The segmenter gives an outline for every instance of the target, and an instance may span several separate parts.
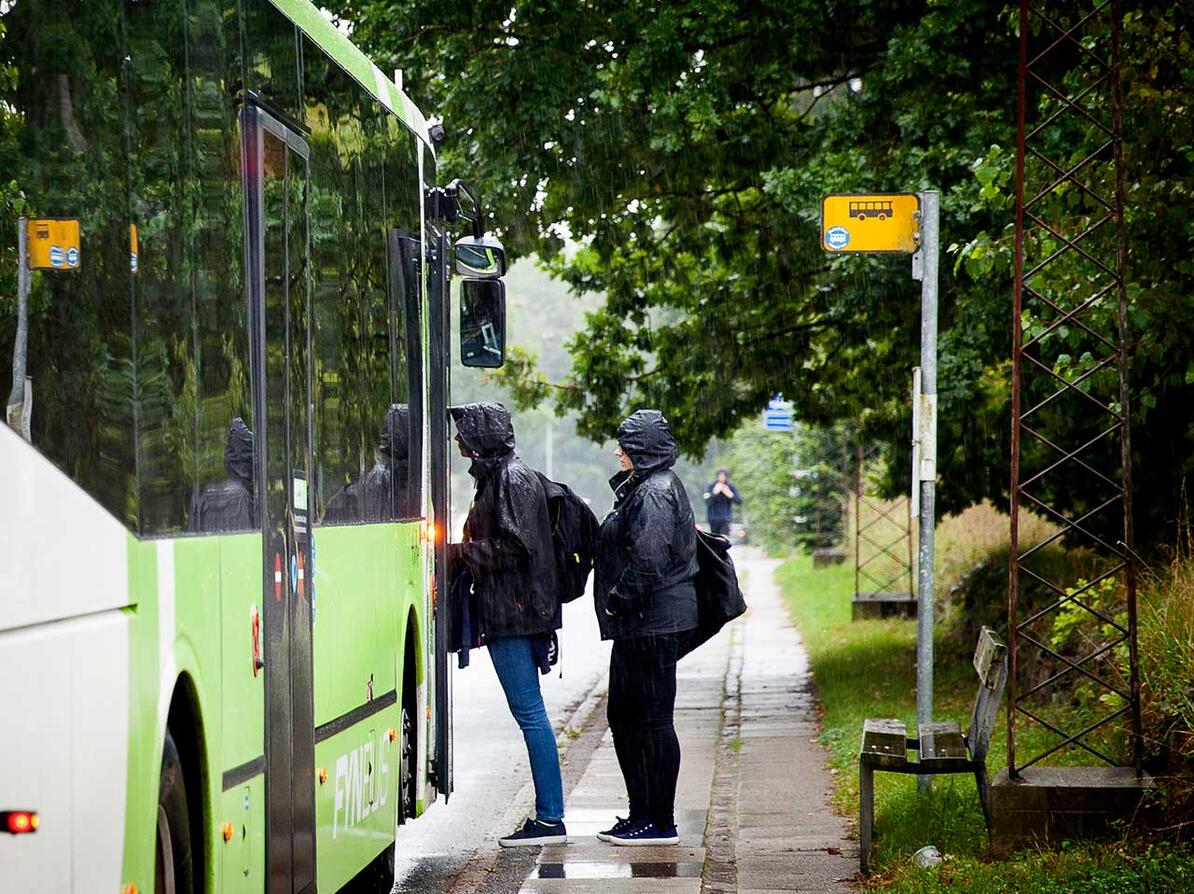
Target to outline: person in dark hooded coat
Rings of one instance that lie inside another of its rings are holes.
[[[255,443],[253,433],[239,416],[232,420],[226,444],[224,463],[228,478],[221,482],[207,485],[194,503],[192,509],[191,528],[199,532],[223,532],[253,530],[258,526],[255,509],[254,483]]]
[[[482,641],[487,647],[511,711],[524,734],[536,793],[536,814],[518,830],[498,841],[504,847],[567,843],[562,784],[555,736],[545,709],[539,685],[540,672],[546,667],[550,640],[563,623],[546,496],[538,475],[515,454],[514,432],[508,409],[493,402],[451,407],[461,453],[471,460],[470,470],[477,490],[465,524],[463,542],[450,547],[449,556],[455,575],[462,564],[472,576],[479,616],[474,621]]]
[[[408,404],[393,404],[389,408],[381,429],[375,462],[371,469],[354,482],[343,487],[329,499],[322,520],[328,524],[370,523],[417,517],[420,509],[415,503],[417,488],[411,486],[409,412]]]
[[[618,427],[616,454],[623,469],[609,481],[616,495],[614,507],[601,526],[596,562],[595,601],[602,638],[613,639],[607,713],[618,761],[627,789],[630,813],[598,836],[616,845],[678,844],[674,815],[674,802],[681,755],[673,721],[676,692],[676,663],[686,635],[698,625],[697,603],[693,580],[697,571],[695,522],[684,486],[672,470],[677,458],[676,445],[665,417],[657,410],[637,410]]]
[[[414,492],[410,485],[409,446],[410,442],[409,421],[409,406],[405,404],[392,404],[389,409],[381,431],[376,461],[373,467],[361,480],[359,491],[362,521],[368,522],[387,521],[400,518],[411,518],[418,515],[417,508],[412,506],[410,497]]]
[[[741,504],[742,499],[735,485],[729,481],[729,469],[721,468],[716,472],[715,480],[708,485],[703,495],[707,508],[707,519],[711,533],[728,537],[730,526],[733,520],[733,504]]]

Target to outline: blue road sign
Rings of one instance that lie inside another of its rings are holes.
[[[793,415],[791,403],[780,398],[770,400],[763,414],[764,429],[771,431],[791,431],[793,427]]]
[[[825,234],[825,241],[828,246],[833,249],[838,250],[844,249],[849,243],[850,239],[850,233],[845,227],[839,226],[834,226],[827,230]]]

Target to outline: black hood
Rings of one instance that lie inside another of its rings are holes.
[[[652,409],[637,410],[621,423],[617,429],[616,438],[621,448],[633,462],[635,474],[640,476],[673,466],[677,458],[677,447],[666,419],[660,411]]]
[[[235,417],[232,422],[227,441],[225,453],[225,467],[228,473],[251,486],[253,479],[253,472],[255,460],[255,451],[254,436],[241,417]]]
[[[408,463],[410,434],[409,429],[409,406],[405,404],[392,404],[387,412],[387,416],[380,435],[379,450],[390,468]]]
[[[485,402],[461,405],[448,408],[464,446],[481,458],[495,458],[511,453],[515,447],[515,436],[509,411],[502,404]]]

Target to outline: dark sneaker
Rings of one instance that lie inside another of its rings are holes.
[[[501,847],[508,847],[558,845],[567,844],[567,832],[563,822],[542,822],[536,819],[528,819],[520,829],[507,836],[500,838],[498,842]]]
[[[636,821],[626,818],[616,817],[616,822],[611,828],[597,833],[597,838],[602,841],[607,842],[611,841],[611,836],[618,834],[624,831]]]
[[[654,823],[648,820],[640,820],[629,824],[621,831],[610,835],[608,841],[612,844],[618,846],[648,846],[675,845],[679,843],[679,838],[677,829],[674,825],[668,828],[657,827]]]

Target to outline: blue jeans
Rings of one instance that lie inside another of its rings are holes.
[[[531,637],[527,636],[490,637],[487,642],[488,650],[511,712],[523,733],[527,748],[536,795],[536,819],[546,822],[557,822],[564,818],[564,804],[561,775],[556,739],[546,712],[539,685],[540,674],[532,653]]]

